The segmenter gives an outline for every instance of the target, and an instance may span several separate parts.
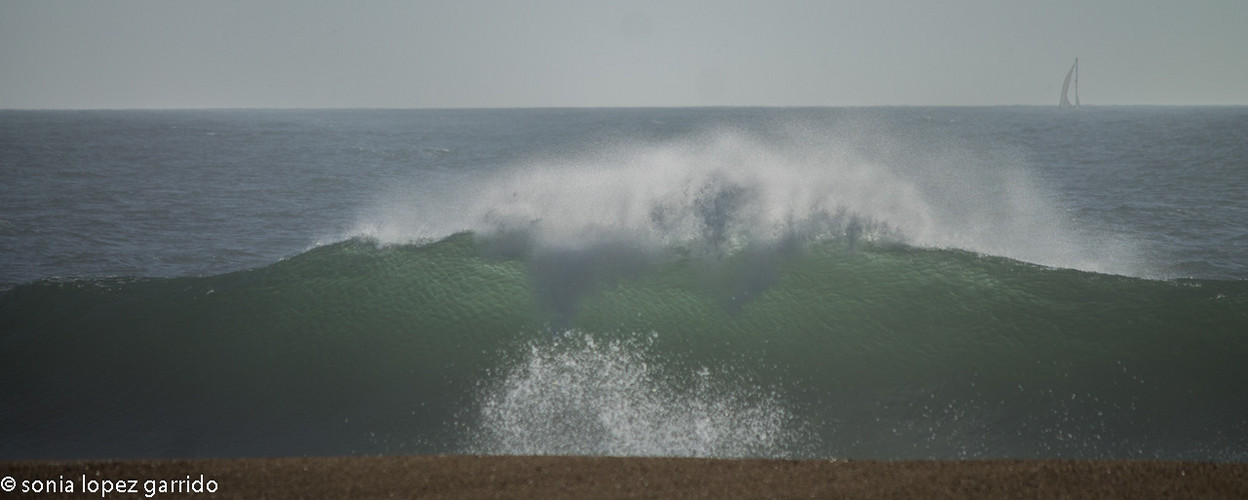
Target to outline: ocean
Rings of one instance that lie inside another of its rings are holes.
[[[1075,111],[1033,107],[750,108],[376,110],[0,111],[0,459],[430,454],[537,454],[884,459],[1109,458],[1248,461],[1248,112],[1246,107],[1088,107]]]

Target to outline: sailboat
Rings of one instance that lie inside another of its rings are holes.
[[[1059,106],[1064,109],[1072,107],[1077,109],[1081,107],[1078,95],[1078,58],[1076,58],[1074,63],[1066,75],[1062,90]],[[1075,101],[1073,106],[1068,97],[1068,93],[1073,77],[1075,90]]]

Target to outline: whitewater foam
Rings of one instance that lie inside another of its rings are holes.
[[[585,333],[569,332],[549,342],[530,345],[527,356],[481,392],[480,416],[467,451],[486,454],[726,457],[789,456],[810,442],[778,397],[728,372],[716,372],[704,367],[689,373],[675,373],[658,365],[664,362],[651,354],[654,336],[627,336],[600,342]]]

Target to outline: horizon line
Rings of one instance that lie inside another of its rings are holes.
[[[426,110],[430,111],[449,110],[543,110],[564,109],[568,110],[619,109],[803,109],[920,108],[1060,108],[1056,105],[1040,104],[868,104],[864,105],[693,105],[683,106],[661,105],[571,106],[438,106],[418,107],[338,106],[303,107],[293,106],[216,106],[192,107],[0,107],[0,111],[207,111],[323,111],[345,110],[411,111]],[[1248,104],[1084,104],[1082,108],[1142,107],[1248,107]]]

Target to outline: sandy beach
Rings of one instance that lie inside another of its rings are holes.
[[[673,458],[461,456],[397,456],[383,457],[277,458],[103,461],[29,461],[0,463],[5,498],[495,498],[1070,498],[1248,498],[1248,464],[1141,461],[992,460],[955,461],[742,460]]]

